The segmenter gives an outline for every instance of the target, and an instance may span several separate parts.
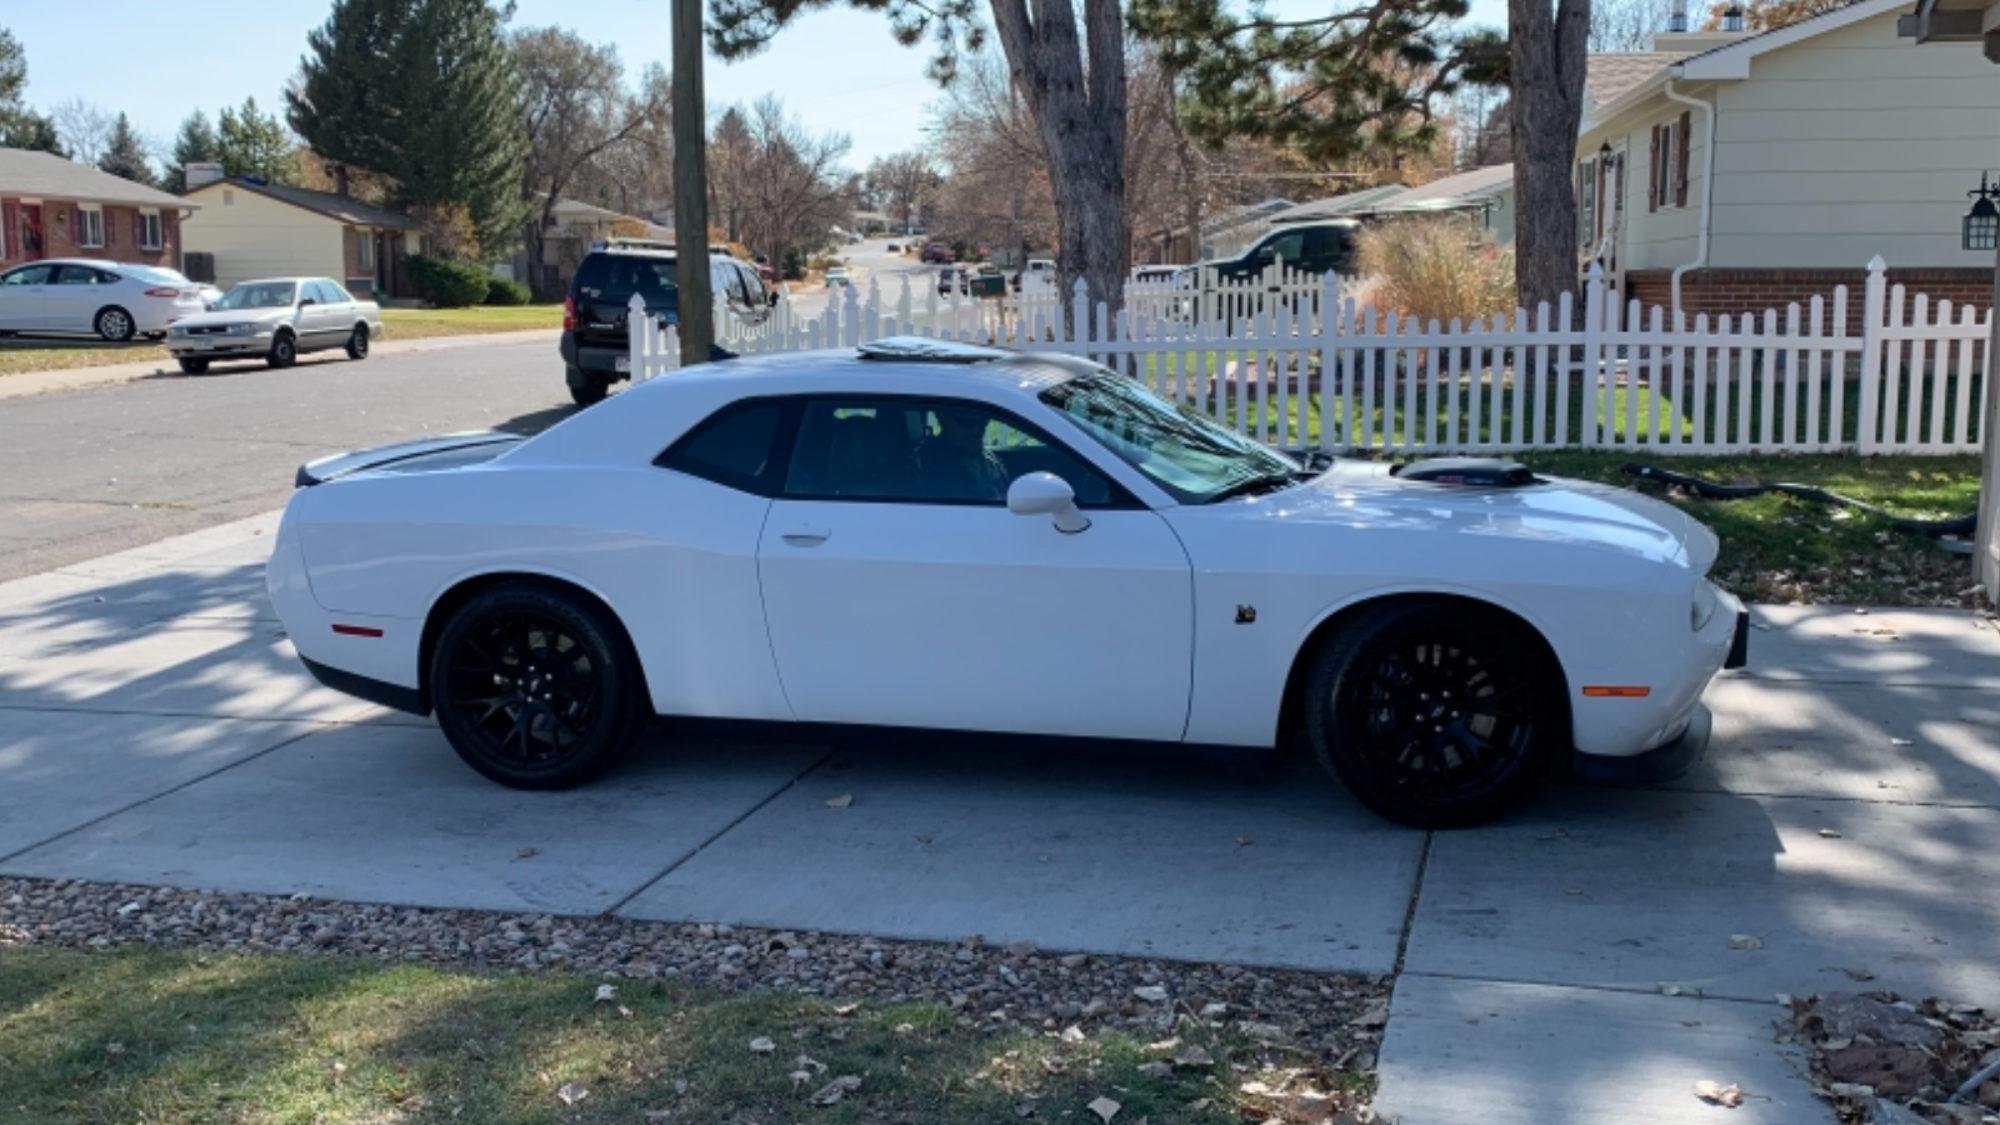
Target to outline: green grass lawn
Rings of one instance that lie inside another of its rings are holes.
[[[384,309],[385,340],[404,340],[560,328],[561,308],[552,304],[509,307],[488,306],[459,309]],[[146,341],[114,346],[93,338],[0,338],[0,376],[24,373],[146,361],[171,368],[173,360],[163,348]]]
[[[403,1121],[528,1125],[540,1122],[686,1122],[700,1125],[1013,1122],[1032,1106],[1034,1121],[1097,1122],[1088,1103],[1105,1096],[1120,1104],[1117,1122],[1195,1125],[1265,1119],[1271,1107],[1238,1087],[1269,1065],[1310,1066],[1218,1027],[1185,1023],[1178,1038],[1210,1052],[1212,1065],[1161,1067],[1175,1048],[1119,1031],[1097,1031],[1076,1042],[1039,1030],[983,1031],[936,1004],[852,1004],[767,990],[732,993],[674,983],[619,982],[615,1000],[595,1002],[598,981],[577,975],[483,975],[344,958],[200,953],[135,946],[96,953],[0,946],[0,1124],[96,1123],[361,1125]],[[845,1075],[861,1084],[830,1107],[811,1104],[814,1094]],[[1365,1093],[1361,1078],[1335,1079],[1342,1089]]]

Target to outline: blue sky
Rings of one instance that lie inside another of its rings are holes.
[[[90,0],[87,17],[65,4],[8,4],[0,20],[25,45],[29,64],[28,100],[43,110],[75,96],[127,113],[143,133],[168,141],[186,114],[198,107],[210,113],[254,95],[265,108],[280,107],[283,87],[305,50],[305,33],[325,21],[330,0],[176,0],[165,19],[159,0]],[[914,147],[921,142],[925,106],[936,90],[923,76],[925,50],[895,45],[882,15],[842,10],[809,14],[754,60],[725,64],[711,59],[706,78],[710,109],[776,92],[813,130],[848,132],[854,144],[848,163],[858,169],[872,157]],[[518,0],[514,26],[566,26],[594,43],[616,43],[629,72],[669,57],[668,0]],[[1502,0],[1474,0],[1474,19],[1497,27],[1505,23]],[[1324,10],[1324,0],[1279,0],[1270,7],[1281,12]]]

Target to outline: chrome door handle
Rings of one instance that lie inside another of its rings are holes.
[[[830,537],[830,529],[823,527],[799,527],[782,533],[781,538],[789,545],[800,547],[809,547],[821,545]]]

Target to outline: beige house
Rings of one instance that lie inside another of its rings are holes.
[[[572,199],[558,197],[543,231],[544,247],[539,277],[536,273],[525,243],[495,269],[498,274],[529,284],[538,296],[559,300],[567,290],[569,282],[594,241],[615,235],[673,241],[673,228]]]
[[[1897,29],[1910,0],[1865,0],[1766,34],[1703,32],[1656,35],[1652,53],[1592,56],[1587,107],[1578,142],[1579,243],[1584,262],[1602,262],[1613,284],[1629,298],[1697,313],[1758,311],[1847,285],[1857,301],[1867,261],[1879,253],[1890,266],[1890,279],[1940,298],[1987,304],[1992,284],[1990,255],[1961,250],[1959,232],[1967,194],[2000,151],[2000,72],[1973,51],[1921,51]]]
[[[214,283],[224,287],[256,277],[300,275],[340,278],[357,295],[379,299],[414,297],[402,263],[422,250],[421,226],[413,219],[339,194],[239,179],[200,180],[197,164],[187,169],[192,185],[184,196],[202,208],[181,223],[185,254],[209,256]]]

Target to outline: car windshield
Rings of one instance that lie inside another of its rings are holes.
[[[294,304],[296,287],[292,282],[250,282],[234,286],[215,304],[215,308],[225,310],[269,309],[290,307]]]
[[[677,257],[661,254],[593,254],[586,257],[578,271],[574,283],[579,294],[592,299],[613,299],[623,302],[636,293],[647,299],[649,305],[677,291]]]
[[[1300,474],[1300,465],[1275,450],[1221,426],[1197,411],[1168,402],[1133,380],[1105,369],[1047,388],[1039,399],[1065,414],[1080,429],[1183,503],[1207,503],[1241,493],[1248,485],[1289,482]]]

